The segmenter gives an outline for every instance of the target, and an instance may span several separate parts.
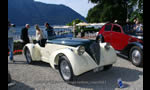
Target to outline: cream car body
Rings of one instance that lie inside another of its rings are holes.
[[[106,48],[107,43],[98,43],[99,48],[100,47],[98,55],[99,60],[94,60],[94,57],[90,56],[94,54],[89,54],[89,53],[86,49],[89,49],[93,42],[94,44],[95,40],[80,39],[74,38],[64,38],[66,39],[47,40],[44,47],[42,47],[38,44],[28,44],[24,47],[23,51],[25,52],[25,49],[28,48],[30,52],[32,60],[33,61],[42,61],[50,64],[52,68],[56,69],[56,65],[57,67],[59,64],[59,60],[60,56],[66,56],[68,59],[71,65],[72,69],[74,75],[77,76],[91,70],[96,68],[99,67],[105,66],[107,65],[111,65],[115,63],[117,59],[116,56],[115,50],[109,44],[109,49]],[[84,46],[85,47],[85,52],[81,55],[78,54],[78,50],[80,46]]]

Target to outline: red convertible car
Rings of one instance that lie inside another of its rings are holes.
[[[143,66],[143,32],[141,33],[137,33],[133,31],[128,32],[124,30],[123,29],[119,24],[109,23],[108,23],[104,25],[100,30],[98,34],[99,35],[102,37],[103,38],[101,38],[103,42],[107,42],[111,44],[116,51],[120,53],[119,54],[123,55],[128,57],[135,66]]]

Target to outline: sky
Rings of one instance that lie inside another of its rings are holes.
[[[95,6],[96,5],[90,2],[87,1],[89,0],[33,0],[35,1],[39,1],[44,3],[53,4],[63,4],[71,8],[77,12],[81,15],[85,17],[87,16],[88,12],[89,9]]]

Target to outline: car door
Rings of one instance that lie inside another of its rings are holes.
[[[121,27],[122,26],[117,25],[113,25],[111,37],[111,44],[113,47],[114,48],[116,49],[114,50],[123,50],[126,45],[127,45],[129,37],[125,34],[124,33]]]
[[[48,57],[50,54],[49,50],[47,49],[47,45],[49,44],[45,44],[45,47],[41,47],[40,51],[41,49],[41,59],[46,62],[48,61]]]
[[[102,34],[104,38],[104,41],[107,42],[111,43],[111,34],[112,24],[107,24],[106,26],[105,24],[104,32]]]

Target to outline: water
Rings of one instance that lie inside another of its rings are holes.
[[[54,27],[54,31],[55,31],[57,37],[73,37],[72,31],[72,27],[66,28],[62,28],[64,27],[58,26],[56,29],[55,26],[52,27]],[[16,28],[15,26],[16,32],[14,36],[14,40],[20,40],[20,37],[22,28],[24,28],[24,26],[17,26]],[[30,40],[32,39],[36,39],[35,38],[36,31],[34,26],[30,26],[29,31],[28,29],[28,33]],[[45,35],[47,34],[45,30],[45,27],[43,26],[39,26],[41,30],[42,30]]]

